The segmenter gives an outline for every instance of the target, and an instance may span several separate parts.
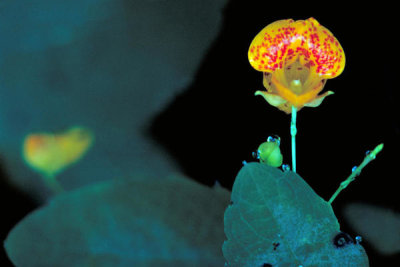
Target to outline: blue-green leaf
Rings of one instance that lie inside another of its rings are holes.
[[[5,242],[5,247],[9,257],[16,266],[38,267],[51,266],[63,267],[86,266],[223,266],[224,262],[221,249],[224,238],[223,227],[223,213],[229,201],[229,192],[220,188],[209,188],[184,178],[169,178],[167,179],[133,179],[117,180],[105,182],[60,195],[45,206],[28,215],[11,231]]]
[[[276,267],[319,266],[355,266],[364,267],[369,265],[367,256],[362,246],[352,241],[351,237],[340,231],[338,222],[329,203],[320,198],[304,180],[297,174],[289,171],[283,172],[279,169],[261,163],[249,163],[242,168],[236,178],[231,195],[231,204],[225,212],[225,231],[227,239],[223,246],[223,252],[229,266],[252,267],[272,266]]]

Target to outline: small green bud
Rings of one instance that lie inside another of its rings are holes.
[[[258,147],[258,149],[259,159],[261,163],[264,163],[271,166],[275,167],[279,167],[282,165],[283,159],[279,146],[279,142],[275,142],[268,141],[263,143]]]

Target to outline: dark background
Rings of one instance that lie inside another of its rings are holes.
[[[281,137],[281,147],[285,163],[290,163],[290,116],[269,105],[260,97],[254,97],[254,91],[262,89],[262,74],[251,68],[247,60],[247,52],[250,42],[263,27],[276,20],[289,18],[306,19],[312,16],[333,33],[342,45],[346,55],[346,67],[340,76],[327,82],[324,90],[333,90],[335,94],[326,98],[319,108],[303,108],[298,114],[297,155],[297,171],[323,199],[328,199],[340,184],[350,173],[353,166],[362,162],[365,152],[383,142],[385,146],[383,151],[335,201],[333,207],[343,231],[355,235],[342,217],[341,210],[346,203],[357,201],[382,205],[400,212],[396,169],[398,157],[400,130],[398,106],[398,63],[399,57],[397,37],[399,26],[394,7],[380,2],[353,7],[335,2],[313,2],[305,1],[294,4],[286,2],[231,0],[223,10],[223,23],[221,31],[204,57],[193,81],[164,111],[155,116],[147,132],[174,157],[187,175],[207,185],[211,185],[218,181],[221,185],[230,189],[243,160],[252,161],[251,153],[270,135],[276,134]],[[24,216],[38,205],[27,196],[8,184],[1,184],[1,201],[4,208],[2,222],[2,238]],[[375,252],[365,243],[371,266],[398,266],[398,257],[385,257]],[[6,258],[2,255],[4,263]]]

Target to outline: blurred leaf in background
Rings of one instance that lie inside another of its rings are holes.
[[[10,233],[5,243],[6,250],[13,263],[20,267],[51,266],[204,266],[223,266],[225,261],[222,255],[221,246],[224,240],[223,223],[223,212],[229,202],[229,192],[219,186],[211,188],[199,184],[179,175],[175,175],[164,179],[148,179],[148,177],[139,177],[128,179],[116,179],[81,188],[54,198],[45,206],[31,213],[18,224]]]
[[[362,236],[366,243],[379,253],[385,255],[400,254],[400,213],[388,208],[381,206],[363,203],[349,203],[344,208],[344,217],[352,229],[357,232]]]

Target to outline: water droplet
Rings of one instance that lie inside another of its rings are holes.
[[[260,152],[258,149],[256,152],[252,152],[252,156],[253,158],[258,160],[259,158],[260,160]]]
[[[218,180],[217,179],[214,183],[213,188],[221,188],[222,187]]]
[[[290,166],[287,164],[283,164],[282,166],[282,170],[285,172],[290,171]]]
[[[353,243],[354,245],[354,241],[351,237],[351,236],[343,232],[339,232],[335,237],[334,236],[333,243],[336,248],[341,248],[347,245]]]
[[[376,157],[375,155],[371,155],[371,151],[369,150],[367,150],[365,154],[367,155],[365,156],[368,156],[373,159],[377,158]]]
[[[357,244],[360,244],[362,241],[362,237],[360,236],[356,236],[355,239]]]
[[[267,142],[274,142],[278,144],[279,147],[280,145],[280,137],[277,135],[271,135],[273,136],[269,136],[267,139]]]
[[[352,168],[352,172],[355,172],[358,167],[359,166],[355,166]]]
[[[247,161],[245,160],[243,160],[242,163],[243,166],[247,164]]]

